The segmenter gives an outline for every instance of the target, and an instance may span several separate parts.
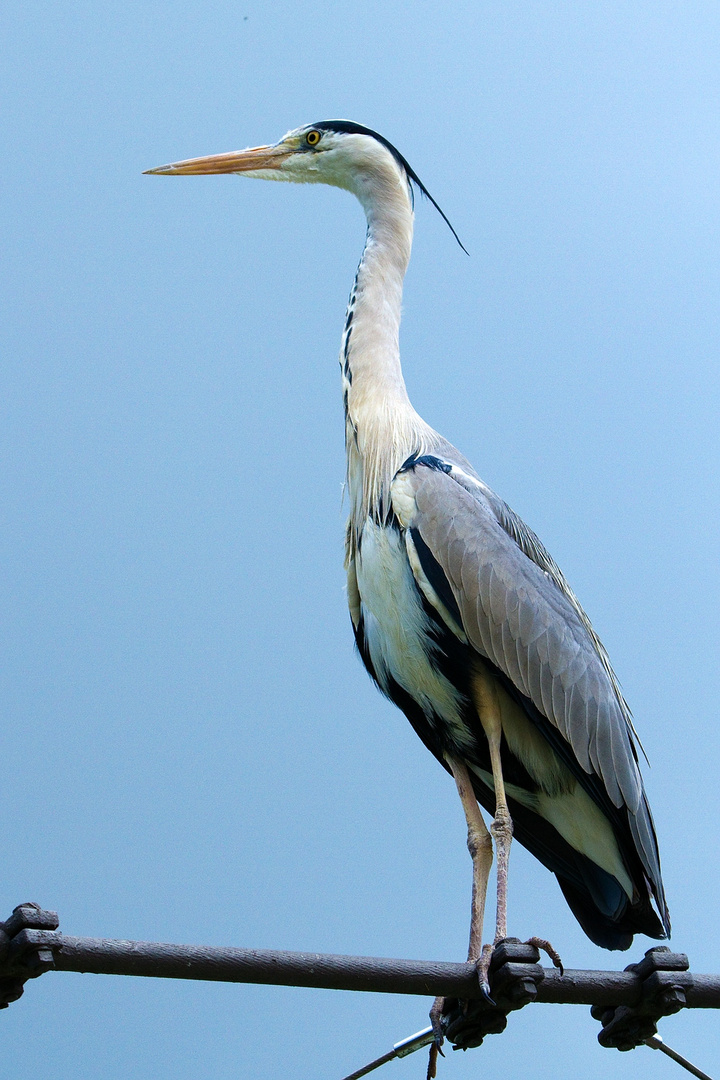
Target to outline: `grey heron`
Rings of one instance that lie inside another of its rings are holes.
[[[671,933],[654,826],[641,777],[631,716],[605,650],[560,569],[534,533],[478,476],[462,454],[422,420],[409,401],[400,364],[399,337],[402,290],[413,238],[413,184],[436,204],[404,157],[378,132],[345,120],[329,120],[292,130],[275,144],[183,161],[148,171],[162,175],[234,173],[271,180],[326,184],[345,189],[357,196],[367,216],[366,241],[349,298],[340,353],[350,513],[345,537],[349,610],[359,653],[379,689],[405,713],[420,738],[455,780],[466,816],[473,867],[473,894],[469,954],[485,983],[492,946],[482,946],[483,913],[494,838],[497,860],[497,902],[494,944],[506,936],[507,861],[513,835],[554,874],[572,911],[590,940],[608,949],[628,949],[636,932],[660,939]],[[489,832],[478,803],[493,817]]]

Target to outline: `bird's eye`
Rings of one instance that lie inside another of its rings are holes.
[[[320,132],[316,130],[312,130],[306,134],[306,142],[308,146],[314,147],[318,144],[321,138]]]

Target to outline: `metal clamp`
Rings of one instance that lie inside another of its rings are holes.
[[[56,931],[59,924],[57,913],[43,910],[36,903],[26,903],[16,907],[8,920],[0,924],[0,1009],[7,1008],[9,1004],[22,996],[25,982],[31,978],[35,978],[55,966],[53,948],[60,945],[62,935]]]
[[[537,987],[544,977],[544,972],[539,962],[541,954],[534,945],[522,943],[518,938],[506,938],[494,948],[488,975],[492,997],[492,1001],[478,999],[462,1002],[457,999],[446,999],[441,1025],[443,1033],[456,1050],[480,1046],[487,1035],[501,1033],[507,1025],[507,1015],[533,1001],[537,998]]]
[[[598,1040],[602,1046],[628,1051],[644,1043],[657,1033],[657,1022],[661,1017],[674,1014],[686,1006],[686,989],[692,986],[693,980],[689,970],[689,961],[685,954],[671,952],[669,948],[661,946],[647,951],[643,960],[636,964],[628,965],[624,970],[633,972],[643,980],[640,1003],[632,1007],[623,1006],[615,1007],[596,1005],[591,1008],[591,1016],[602,1023],[602,1029],[598,1036]]]

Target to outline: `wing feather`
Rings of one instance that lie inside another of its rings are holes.
[[[529,672],[530,666],[529,651],[528,647],[520,640],[519,635],[514,633],[514,629],[511,625],[511,631],[514,635],[518,664],[520,675],[520,681],[517,686],[525,697],[529,697]]]
[[[507,671],[514,685],[519,687],[523,681],[518,661],[516,646],[509,623],[501,624],[500,629],[502,644],[502,652],[503,660],[502,669]]]
[[[660,873],[656,836],[639,771],[631,717],[605,651],[588,619],[554,561],[534,534],[490,489],[469,472],[463,458],[460,465],[427,459],[410,460],[396,479],[402,479],[404,495],[410,488],[413,498],[402,504],[414,506],[412,521],[401,522],[417,532],[446,577],[456,603],[467,639],[482,657],[488,659],[540,716],[563,737],[555,747],[593,797],[618,824],[626,807],[632,843],[650,882],[667,932],[670,926]]]
[[[448,578],[469,641],[478,652],[497,666],[569,742],[578,765],[586,772],[590,763],[614,805],[637,809],[640,784],[627,709],[600,644],[580,606],[548,553],[527,527],[484,486],[469,476],[464,484],[444,470],[417,465],[402,478],[411,484],[416,510],[412,523]]]

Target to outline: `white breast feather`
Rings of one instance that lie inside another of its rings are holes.
[[[470,748],[471,742],[460,716],[461,694],[436,668],[432,658],[436,646],[429,633],[431,625],[423,609],[408,561],[403,538],[397,530],[383,527],[368,521],[363,528],[361,548],[356,560],[356,572],[367,645],[374,669],[382,686],[391,677],[417,701],[430,718],[433,711],[441,715],[462,747]]]

